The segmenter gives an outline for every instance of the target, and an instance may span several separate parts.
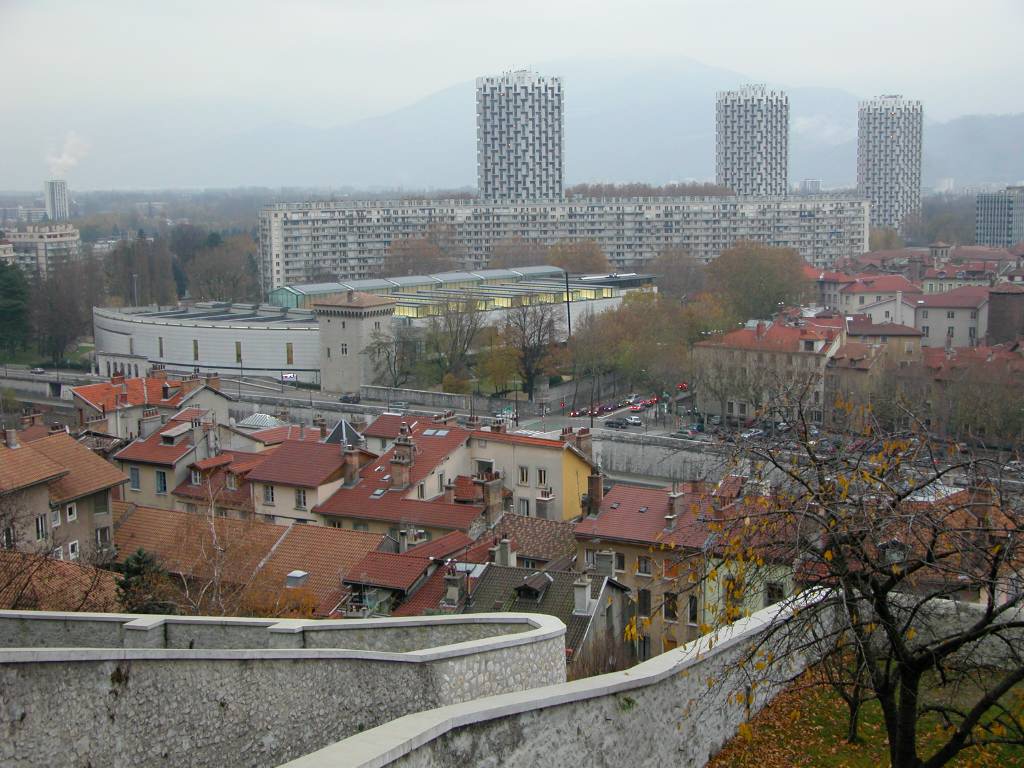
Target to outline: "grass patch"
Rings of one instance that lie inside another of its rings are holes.
[[[801,766],[826,766],[840,768],[879,768],[889,765],[888,746],[880,708],[876,701],[867,702],[862,708],[859,731],[862,742],[857,744],[846,744],[847,710],[844,703],[830,688],[822,686],[807,687],[805,679],[782,693],[756,716],[742,734],[732,739],[708,764],[708,768],[785,768]],[[1024,747],[1008,745],[990,746],[965,750],[948,765],[964,768],[995,768],[999,766],[1024,765]],[[938,731],[938,720],[925,718],[919,730],[919,754],[926,757],[945,740]],[[1011,692],[1011,696],[1020,696],[1019,692]]]

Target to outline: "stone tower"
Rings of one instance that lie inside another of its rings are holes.
[[[392,338],[395,299],[350,290],[344,293],[319,299],[312,305],[319,326],[321,387],[324,392],[358,392],[361,384],[371,383],[374,367],[367,351],[376,338]]]

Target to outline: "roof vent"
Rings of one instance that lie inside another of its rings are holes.
[[[293,570],[286,575],[286,588],[297,588],[305,586],[308,580],[309,573],[301,570]]]
[[[647,506],[641,506],[638,510],[639,513],[645,513],[649,510]]]

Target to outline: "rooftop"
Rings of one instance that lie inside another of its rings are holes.
[[[502,536],[508,537],[516,542],[517,555],[539,562],[550,562],[575,553],[576,549],[573,523],[525,516],[513,513],[506,513],[501,519],[495,529]]]
[[[25,447],[33,451],[65,469],[67,473],[49,483],[50,500],[55,503],[63,503],[111,488],[126,482],[128,478],[111,464],[98,456],[87,447],[81,444],[64,432],[60,432],[34,441]]]
[[[414,555],[380,552],[370,552],[349,569],[344,578],[346,584],[359,584],[380,587],[408,592],[435,562],[432,558]]]
[[[278,446],[274,452],[248,473],[248,480],[266,483],[274,483],[289,486],[310,488],[319,486],[337,479],[341,476],[344,456],[340,446],[308,441],[288,440]]]
[[[682,493],[677,503],[677,518],[671,531],[666,517],[670,514],[669,496],[671,488],[662,489],[634,486],[618,483],[605,495],[598,514],[593,517],[585,517],[575,525],[575,536],[579,539],[615,540],[644,545],[664,545],[668,547],[683,547],[700,549],[708,538],[708,527],[697,517],[710,506],[713,486],[694,483],[682,484]]]

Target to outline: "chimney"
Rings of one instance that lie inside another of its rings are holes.
[[[584,510],[587,515],[597,515],[603,502],[603,495],[604,489],[603,480],[603,476],[597,468],[594,468],[588,478],[587,508]]]
[[[301,570],[293,570],[286,575],[286,588],[299,588],[305,586],[308,580],[308,573]]]
[[[668,495],[668,513],[665,517],[665,530],[670,532],[675,530],[681,510],[682,503],[681,500],[683,493],[679,491],[676,482],[673,482],[673,489]]]
[[[116,374],[111,377],[110,384],[116,386],[123,385],[126,377],[122,374]]]
[[[182,395],[186,395],[191,392],[199,388],[202,384],[202,380],[196,375],[191,375],[181,380],[180,385],[180,391]]]
[[[503,566],[516,567],[517,561],[516,553],[512,550],[509,538],[502,538],[497,545],[496,559],[496,563]]]
[[[595,562],[594,569],[596,573],[602,576],[613,577],[614,569],[615,556],[613,551],[607,550],[597,551],[595,558]]]
[[[589,427],[581,427],[576,432],[576,448],[589,459],[593,460],[593,455],[592,434]]]
[[[4,433],[5,443],[8,449],[15,449],[19,448],[19,444],[16,430],[13,428],[5,428]]]
[[[903,305],[903,291],[897,291],[896,296],[896,304],[894,312],[894,323],[902,325],[903,323],[903,313],[902,309]]]
[[[221,383],[219,375],[220,374],[215,373],[207,375],[205,380],[206,386],[214,390],[219,391],[221,390]]]
[[[355,296],[355,291],[351,289],[350,288],[347,292],[347,301],[350,303],[354,302]]]
[[[496,433],[501,433],[505,432],[505,425],[504,421],[500,419],[496,419],[491,426],[491,432]]]
[[[408,487],[411,481],[411,469],[413,464],[415,448],[408,425],[403,422],[400,428],[400,433],[393,445],[393,454],[390,461],[391,487],[397,489]]]
[[[323,416],[318,416],[313,419],[313,427],[319,429],[321,439],[327,438],[327,428],[326,421]]]
[[[764,336],[766,331],[766,327],[764,322],[759,321],[756,325],[755,331],[755,335],[757,339],[762,339]]]
[[[591,599],[590,592],[591,588],[590,579],[584,574],[573,583],[574,593],[574,615],[589,615],[591,612]]]
[[[403,528],[398,533],[399,542],[398,543],[398,549],[399,553],[404,553],[408,551],[409,547],[409,531]]]
[[[450,479],[445,482],[443,493],[444,502],[448,504],[455,504],[455,483]]]
[[[170,386],[165,382],[161,387],[161,398],[164,400],[168,400],[170,397]]]
[[[462,602],[466,595],[466,574],[462,572],[456,571],[451,573],[447,573],[444,578],[445,590],[445,594],[441,602],[444,607],[456,607]]]
[[[343,484],[347,487],[352,487],[358,482],[359,472],[359,453],[351,444],[344,447],[343,456]]]
[[[555,497],[550,487],[542,490],[536,500],[536,517],[543,519],[560,519],[555,506]]]

